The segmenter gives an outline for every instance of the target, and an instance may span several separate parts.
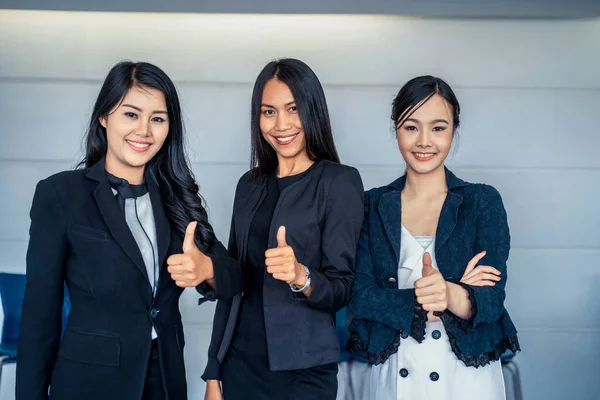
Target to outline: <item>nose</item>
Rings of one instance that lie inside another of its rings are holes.
[[[137,135],[146,137],[150,135],[150,122],[144,119],[140,118],[136,132]]]
[[[426,148],[431,147],[431,143],[430,141],[431,137],[430,133],[426,130],[421,130],[418,135],[416,146],[422,148]]]
[[[286,113],[278,113],[277,115],[275,129],[278,131],[284,131],[289,130],[292,126]]]

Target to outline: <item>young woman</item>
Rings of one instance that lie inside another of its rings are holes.
[[[337,364],[340,354],[334,319],[335,313],[349,302],[356,250],[363,216],[363,188],[358,170],[340,164],[333,140],[325,97],[319,80],[307,65],[296,59],[282,59],[268,64],[258,76],[253,91],[251,112],[252,170],[241,177],[236,190],[229,247],[230,252],[244,267],[244,291],[232,301],[218,301],[208,364],[203,377],[207,382],[206,399],[222,399],[220,380],[225,400],[246,399],[335,399],[337,390]]]
[[[499,193],[491,186],[465,182],[446,169],[444,164],[459,124],[459,104],[451,88],[440,78],[425,76],[412,79],[402,88],[393,102],[392,117],[395,124],[399,148],[406,165],[406,174],[389,185],[367,191],[365,198],[365,216],[357,257],[357,267],[350,308],[353,318],[350,328],[349,350],[369,363],[352,363],[351,378],[355,399],[406,399],[489,400],[504,399],[504,384],[499,356],[507,349],[518,351],[517,333],[504,306],[510,238],[505,210]]]
[[[187,399],[183,354],[184,340],[178,301],[183,288],[209,284],[216,288],[216,296],[228,296],[238,292],[241,285],[240,268],[214,236],[184,152],[181,111],[175,87],[167,75],[156,66],[146,63],[121,62],[112,68],[105,80],[94,107],[87,135],[84,168],[60,173],[41,181],[37,186],[31,211],[30,241],[27,256],[27,279],[18,349],[16,396],[17,400],[66,399],[79,400]],[[72,309],[61,341],[61,315],[64,281],[68,288]]]

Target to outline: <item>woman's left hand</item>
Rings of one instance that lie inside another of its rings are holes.
[[[425,311],[445,311],[448,307],[448,289],[447,284],[441,273],[432,266],[432,262],[430,254],[426,252],[423,257],[423,267],[422,278],[416,280],[414,284],[417,301],[422,306]]]
[[[301,288],[306,284],[306,272],[301,264],[297,260],[293,248],[286,243],[286,230],[284,226],[280,226],[277,233],[277,241],[278,247],[269,249],[265,253],[265,264],[267,268],[267,272],[271,274],[274,279],[282,281],[295,286]]]

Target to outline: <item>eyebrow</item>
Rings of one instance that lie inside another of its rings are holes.
[[[449,122],[444,119],[437,119],[430,122],[433,124],[440,123],[450,124],[449,123]],[[404,122],[407,122],[420,123],[420,121],[413,118],[409,118]]]
[[[129,104],[122,104],[123,107],[129,107],[134,109],[140,112],[142,112],[144,111],[140,108],[136,106]],[[157,110],[153,111],[153,114],[168,114],[168,112],[164,110]]]
[[[273,106],[268,104],[262,103],[261,106],[262,107],[277,108]],[[290,102],[289,102],[285,104],[286,107],[296,103],[295,100]]]

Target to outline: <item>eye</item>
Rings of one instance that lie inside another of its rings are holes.
[[[262,113],[263,115],[268,116],[274,115],[274,111],[270,109],[265,109],[267,110],[263,110]]]
[[[404,128],[405,130],[410,131],[416,131],[417,129],[417,127],[412,125],[406,125]]]
[[[152,120],[152,121],[162,123],[166,121],[164,118],[160,117],[154,117]]]
[[[439,127],[434,127],[433,130],[435,132],[441,132],[446,130],[447,128],[444,126],[437,126]]]
[[[297,106],[293,105],[295,106],[291,106],[289,109],[289,111],[294,112],[294,113],[297,112]]]
[[[132,112],[126,112],[123,114],[130,118],[134,118],[133,119],[137,118],[137,114],[136,114]]]

